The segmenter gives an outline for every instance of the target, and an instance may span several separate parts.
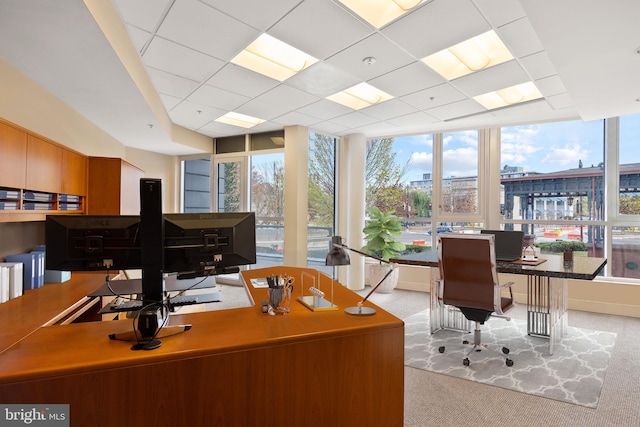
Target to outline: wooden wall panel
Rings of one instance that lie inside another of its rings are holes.
[[[60,193],[62,188],[62,148],[31,135],[28,135],[27,144],[27,155],[26,182],[25,189],[39,191],[54,193]]]
[[[0,186],[21,189],[25,187],[26,179],[27,133],[2,123],[0,123]]]
[[[77,154],[68,150],[63,150],[62,161],[62,188],[61,192],[64,194],[69,194],[73,195],[86,196],[87,192],[87,159],[84,155]]]

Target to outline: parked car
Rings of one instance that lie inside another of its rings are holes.
[[[438,226],[436,230],[437,233],[448,233],[453,232],[453,228],[449,226]],[[431,229],[427,231],[430,236],[432,233],[432,229]]]

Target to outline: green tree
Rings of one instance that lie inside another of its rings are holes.
[[[367,206],[375,206],[384,212],[392,211],[396,213],[400,216],[404,216],[403,207],[403,200],[405,196],[405,190],[402,188],[401,181],[408,171],[409,163],[401,165],[396,162],[396,154],[393,150],[394,138],[370,139],[367,144],[365,175],[366,181],[366,202]]]
[[[222,206],[220,210],[226,212],[238,212],[240,209],[240,189],[238,184],[240,181],[240,164],[236,162],[220,163],[219,174],[223,175],[224,195],[224,206]]]
[[[257,217],[264,218],[271,218],[276,222],[281,221],[284,216],[284,163],[278,160],[252,167],[252,176],[251,185],[252,189],[251,206],[251,210],[255,212]]]
[[[632,215],[636,215],[640,214],[640,196],[633,195],[633,196],[624,195],[620,195],[619,201],[620,203],[619,211],[621,214]]]
[[[415,189],[410,192],[413,204],[415,216],[422,218],[427,218],[431,216],[431,211],[432,207],[431,205],[432,201],[431,197],[427,192],[423,190]]]
[[[309,223],[313,225],[324,226],[333,226],[334,220],[335,178],[335,146],[333,137],[313,132],[315,133],[310,133],[309,152],[309,184],[308,199]]]

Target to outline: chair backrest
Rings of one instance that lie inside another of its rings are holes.
[[[494,290],[498,283],[495,254],[494,236],[490,234],[485,235],[479,234],[460,235],[452,234],[438,236],[438,251],[440,276],[444,283],[442,299],[445,304],[450,305],[494,312]]]

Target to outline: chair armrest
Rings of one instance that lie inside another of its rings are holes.
[[[505,288],[510,287],[516,283],[514,282],[507,282],[501,285],[498,286],[501,288]]]

